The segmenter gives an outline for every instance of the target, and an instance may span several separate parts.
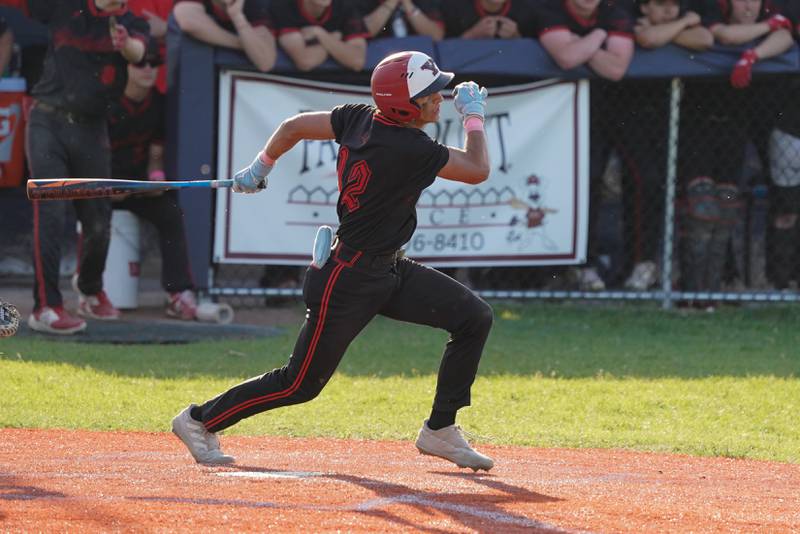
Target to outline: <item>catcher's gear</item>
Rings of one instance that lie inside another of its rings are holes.
[[[262,153],[259,153],[250,165],[239,171],[233,177],[234,183],[232,188],[234,192],[255,193],[266,188],[267,184],[267,176],[274,166],[266,163],[262,160]]]
[[[0,337],[9,337],[15,335],[18,330],[19,325],[20,315],[15,306],[0,300]]]
[[[453,90],[454,105],[458,113],[462,115],[464,119],[474,115],[484,121],[486,102],[488,94],[488,89],[479,87],[474,81],[459,83]]]
[[[406,51],[393,54],[383,59],[374,69],[371,78],[371,92],[376,105],[384,116],[402,123],[410,122],[419,117],[422,108],[413,100],[441,91],[452,81],[454,73],[440,71],[434,61],[424,53],[413,51]]]

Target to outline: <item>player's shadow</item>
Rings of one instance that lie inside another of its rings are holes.
[[[397,483],[362,476],[326,473],[314,476],[321,479],[334,480],[360,487],[375,494],[375,498],[358,501],[344,510],[383,520],[396,526],[422,532],[439,533],[453,531],[415,522],[391,511],[392,507],[403,506],[415,509],[421,518],[434,518],[438,514],[446,516],[449,524],[457,523],[470,530],[481,531],[493,530],[544,533],[564,532],[557,527],[525,516],[510,510],[503,505],[519,505],[529,503],[546,503],[557,502],[564,499],[535,492],[523,487],[509,484],[488,473],[456,473],[440,471],[429,471],[433,475],[456,478],[465,483],[471,483],[491,489],[493,493],[484,493],[480,491],[444,492],[421,490]],[[238,464],[230,467],[232,471],[274,473],[279,474],[287,471]],[[336,506],[335,511],[342,511],[342,506]],[[320,508],[319,503],[308,503]]]

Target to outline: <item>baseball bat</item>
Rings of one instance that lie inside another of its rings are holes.
[[[27,195],[30,200],[63,200],[96,198],[150,192],[156,192],[187,188],[219,188],[232,187],[233,180],[160,181],[78,178],[57,178],[55,179],[32,179],[27,181]]]

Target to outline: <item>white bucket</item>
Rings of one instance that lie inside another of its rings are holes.
[[[103,287],[111,303],[118,309],[134,309],[138,307],[138,291],[140,271],[140,227],[138,217],[129,211],[116,209],[112,213],[111,226],[111,235],[105,270],[103,274]]]

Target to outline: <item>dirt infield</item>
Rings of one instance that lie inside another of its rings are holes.
[[[176,531],[375,532],[397,531],[452,532],[800,532],[800,466],[769,462],[642,453],[616,450],[570,450],[480,446],[497,461],[490,474],[476,474],[418,454],[411,443],[259,437],[223,437],[224,450],[238,457],[234,467],[197,466],[172,434],[0,429],[0,530],[41,532]]]

